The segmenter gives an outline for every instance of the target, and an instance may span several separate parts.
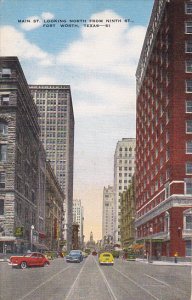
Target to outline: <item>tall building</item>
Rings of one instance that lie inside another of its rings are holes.
[[[105,242],[109,242],[113,240],[114,222],[114,191],[112,186],[107,186],[109,187],[104,187],[103,192],[103,207],[102,226],[102,240]]]
[[[115,152],[114,159],[114,208],[115,212],[114,225],[114,242],[116,243],[120,243],[121,239],[120,232],[121,210],[120,203],[121,195],[128,187],[131,183],[131,180],[135,170],[135,150],[136,142],[135,138],[124,138],[120,141],[118,141]]]
[[[28,249],[33,249],[33,233],[40,234],[45,234],[45,205],[46,161],[45,153],[39,137],[40,133],[40,128],[38,124],[38,110],[31,96],[29,88],[19,61],[17,57],[1,57],[0,62],[0,252],[24,252]]]
[[[81,200],[79,199],[74,199],[73,202],[73,222],[78,224],[79,226],[78,236],[79,238],[79,245],[83,245],[84,241],[84,235],[83,231],[84,225],[84,213],[83,206],[81,204]]]
[[[137,143],[136,156],[136,204],[137,218],[135,223],[137,230],[137,240],[146,242],[146,247],[150,246],[148,241],[152,239],[152,249],[149,249],[153,255],[173,256],[177,252],[179,256],[191,256],[192,214],[192,96],[192,2],[185,0],[155,0],[153,9],[140,58],[136,75],[137,79],[137,126],[136,139]]]
[[[50,162],[65,196],[64,207],[64,237],[67,241],[67,246],[69,250],[71,248],[73,213],[73,168],[74,146],[74,119],[72,101],[71,93],[69,85],[30,85],[30,89],[40,114],[39,118],[39,122],[41,130],[41,139],[44,145],[47,154],[47,158]]]

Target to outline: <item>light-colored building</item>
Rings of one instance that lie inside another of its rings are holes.
[[[107,186],[109,187],[104,187],[103,192],[103,207],[102,226],[102,239],[104,243],[110,242],[113,240],[114,222],[114,191],[112,186]]]
[[[78,234],[79,240],[79,245],[83,245],[84,239],[83,229],[84,219],[84,213],[83,206],[81,204],[81,200],[79,199],[74,199],[73,202],[73,222],[78,224],[79,226]]]
[[[64,207],[64,216],[63,233],[64,237],[67,241],[67,246],[68,250],[71,249],[72,237],[73,207],[73,168],[74,146],[74,119],[72,101],[70,86],[68,85],[30,85],[30,89],[40,114],[39,118],[39,122],[41,130],[41,139],[44,145],[47,155],[47,160],[49,160],[65,196]]]
[[[114,242],[116,243],[120,243],[121,239],[120,232],[121,210],[120,201],[122,192],[127,190],[128,186],[130,185],[132,181],[132,177],[134,173],[135,167],[135,150],[136,142],[135,138],[124,138],[120,141],[118,141],[115,152],[114,159],[114,215],[115,213],[114,222]]]

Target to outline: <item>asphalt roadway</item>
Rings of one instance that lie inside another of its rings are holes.
[[[114,266],[101,266],[98,264],[97,257],[90,256],[80,263],[68,263],[62,258],[55,259],[48,267],[30,268],[22,270],[13,268],[5,262],[0,263],[0,299],[3,300],[33,300],[86,300],[173,300],[191,300],[191,286],[192,270],[191,266],[182,266],[174,265],[170,266],[162,265],[148,264],[140,262],[128,262],[116,258]]]

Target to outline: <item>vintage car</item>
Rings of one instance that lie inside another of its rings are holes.
[[[27,255],[19,256],[11,256],[9,260],[8,259],[8,264],[12,266],[13,267],[19,267],[23,269],[28,268],[26,267],[37,266],[46,266],[50,264],[49,260],[42,254],[37,252],[33,252],[29,253],[25,254]]]
[[[94,250],[93,252],[92,250],[92,255],[95,256],[97,256],[97,252]]]
[[[83,259],[83,255],[81,250],[71,250],[70,252],[66,257],[66,262],[75,262],[80,263]]]
[[[114,259],[113,255],[109,252],[103,252],[105,253],[101,253],[99,256],[99,264],[102,265],[113,265],[114,263]]]

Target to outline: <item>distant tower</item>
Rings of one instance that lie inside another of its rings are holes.
[[[93,234],[91,230],[90,237],[90,242],[93,243]]]

